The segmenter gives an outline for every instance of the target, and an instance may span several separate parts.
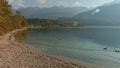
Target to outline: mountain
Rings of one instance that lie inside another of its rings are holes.
[[[20,11],[25,17],[30,18],[35,18],[48,19],[56,19],[62,17],[71,17],[79,13],[86,11],[88,9],[85,7],[69,7],[57,6],[53,6],[55,7],[45,8],[34,7],[22,8],[14,10],[16,11]]]
[[[98,7],[92,10],[87,11],[76,15],[72,18],[75,20],[78,20],[81,24],[86,25],[120,25],[120,4],[115,4],[111,5]]]

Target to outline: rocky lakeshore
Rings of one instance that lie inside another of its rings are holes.
[[[61,59],[54,57],[44,54],[37,52],[32,49],[28,47],[24,44],[16,42],[15,41],[14,36],[16,32],[17,34],[17,32],[25,29],[27,28],[22,28],[24,29],[18,29],[8,33],[6,35],[2,36],[0,36],[0,68],[88,68],[86,67],[75,64],[71,62],[67,62]]]

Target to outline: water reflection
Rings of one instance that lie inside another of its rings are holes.
[[[25,44],[30,44],[31,46],[37,50],[42,52],[45,53],[52,55],[59,56],[67,57],[69,58],[78,60],[97,65],[95,68],[119,68],[120,60],[119,62],[120,52],[120,40],[120,28],[61,28],[59,29],[53,29],[52,32],[48,32],[47,30],[43,29],[39,29],[31,30],[29,31],[27,36],[23,42],[27,43]],[[90,68],[94,68],[95,67],[92,67]],[[103,66],[105,67],[102,67]]]

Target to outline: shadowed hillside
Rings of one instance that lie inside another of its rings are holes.
[[[79,22],[85,25],[105,25],[103,26],[108,25],[112,25],[110,26],[115,25],[120,25],[120,18],[119,20],[120,16],[120,4],[113,4],[115,5],[111,5],[98,7],[92,10],[88,11],[78,14],[73,17],[75,20],[79,20]]]
[[[69,7],[57,6],[53,6],[55,7],[46,8],[32,7],[24,8],[16,9],[15,11],[19,10],[25,17],[30,18],[35,18],[48,19],[56,19],[62,17],[71,17],[77,14],[85,11],[88,10],[86,7]]]

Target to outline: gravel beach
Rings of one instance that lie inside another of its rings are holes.
[[[51,56],[41,53],[34,51],[32,48],[28,47],[24,44],[17,42],[15,42],[14,35],[19,31],[27,29],[25,28],[21,29],[18,29],[8,33],[5,35],[0,37],[0,68],[88,68],[86,67],[75,64],[71,62],[67,62],[59,58],[58,58]]]

